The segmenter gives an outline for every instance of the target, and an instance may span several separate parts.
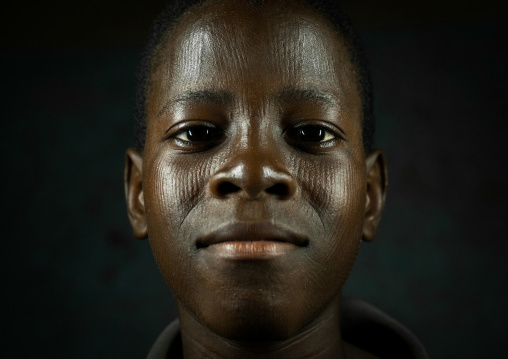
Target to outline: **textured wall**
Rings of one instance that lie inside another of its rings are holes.
[[[125,214],[122,178],[124,149],[133,143],[131,127],[134,91],[134,74],[140,47],[102,48],[91,50],[5,50],[0,53],[2,129],[0,133],[2,160],[2,259],[3,287],[0,358],[24,358],[33,355],[43,358],[143,358],[159,331],[175,316],[171,293],[165,286],[152,259],[148,242],[133,239]],[[505,259],[508,247],[505,234],[507,193],[505,161],[507,104],[506,95],[507,76],[503,19],[442,21],[432,24],[364,27],[361,33],[372,64],[378,122],[377,146],[386,150],[390,176],[387,208],[377,241],[364,245],[345,292],[366,298],[409,326],[425,343],[432,358],[503,358],[508,350],[506,322],[508,315],[506,306],[508,270]]]

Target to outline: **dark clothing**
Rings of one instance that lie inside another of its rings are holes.
[[[341,332],[344,340],[356,346],[381,358],[400,359],[428,359],[428,355],[420,342],[407,328],[383,312],[367,302],[362,300],[343,297],[341,305]],[[178,359],[182,357],[181,341],[179,321],[175,320],[161,333],[149,352],[147,359]]]

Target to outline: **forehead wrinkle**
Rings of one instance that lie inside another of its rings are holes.
[[[175,81],[189,82],[191,80],[195,80],[203,75],[204,73],[210,65],[209,61],[204,61],[208,54],[213,52],[212,47],[212,43],[209,29],[205,26],[192,26],[188,31],[185,31],[180,37],[179,45],[176,51],[175,62],[171,67],[178,70],[173,73],[179,77]]]
[[[220,88],[230,80],[247,80],[252,78],[252,70],[256,66],[249,66],[249,51],[253,51],[247,35],[243,30],[241,34],[230,25],[218,22],[201,24],[205,21],[196,21],[183,31],[173,44],[168,44],[171,50],[167,51],[174,59],[168,65],[168,72],[163,81],[170,85],[165,93],[170,93],[173,88],[184,88],[189,91],[206,88]],[[249,43],[250,49],[245,44]]]
[[[195,26],[184,28],[177,26],[173,29],[174,36],[168,36],[166,43],[162,46],[158,56],[159,60],[154,66],[150,79],[150,86],[149,90],[150,96],[146,97],[148,106],[153,99],[157,99],[153,105],[153,115],[158,117],[165,111],[172,96],[175,88],[186,89],[190,89],[190,80],[193,74],[199,76],[204,72],[207,62],[203,61],[203,57],[210,51],[210,45],[209,36],[205,26],[194,23]]]
[[[223,24],[211,28],[213,45],[216,50],[214,54],[214,62],[217,72],[223,78],[218,78],[219,81],[226,81],[231,78],[237,81],[246,81],[250,79],[252,70],[256,66],[252,66],[252,57],[250,53],[256,45],[255,43],[250,41],[250,37],[244,29],[240,28],[236,28],[230,24]]]
[[[332,81],[337,79],[333,58],[331,58],[331,54],[337,52],[337,43],[326,43],[326,36],[323,38],[323,31],[326,31],[326,27],[318,27],[306,20],[299,18],[295,19],[288,19],[281,24],[276,24],[273,33],[277,35],[271,45],[270,52],[279,56],[276,62],[280,65],[278,70],[286,77],[291,78],[299,78],[301,74],[305,74],[318,84],[323,83],[329,84]]]

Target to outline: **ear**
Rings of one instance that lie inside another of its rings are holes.
[[[385,201],[388,184],[387,170],[384,155],[381,150],[374,150],[365,159],[366,164],[367,186],[365,210],[364,215],[363,236],[363,240],[370,242],[374,240],[380,220]]]
[[[142,176],[143,162],[143,158],[141,154],[133,148],[129,148],[126,152],[124,175],[124,184],[128,215],[133,231],[135,237],[139,239],[145,239],[148,235],[145,211],[144,200]]]

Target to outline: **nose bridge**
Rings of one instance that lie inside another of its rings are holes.
[[[246,141],[235,149],[235,153],[232,159],[232,165],[236,167],[237,166],[243,170],[235,172],[239,175],[246,176],[245,180],[251,179],[259,181],[266,176],[275,173],[280,165],[281,160],[279,151],[267,137],[263,138],[258,134],[252,134]],[[282,170],[280,167],[278,171]]]
[[[259,182],[267,179],[278,171],[282,171],[280,154],[274,141],[269,134],[272,133],[269,123],[270,121],[263,115],[263,111],[251,111],[246,115],[250,117],[250,121],[246,121],[240,130],[239,137],[240,140],[236,143],[230,165],[236,168],[234,172],[236,176],[244,181],[254,181]],[[256,106],[261,108],[264,106]]]

